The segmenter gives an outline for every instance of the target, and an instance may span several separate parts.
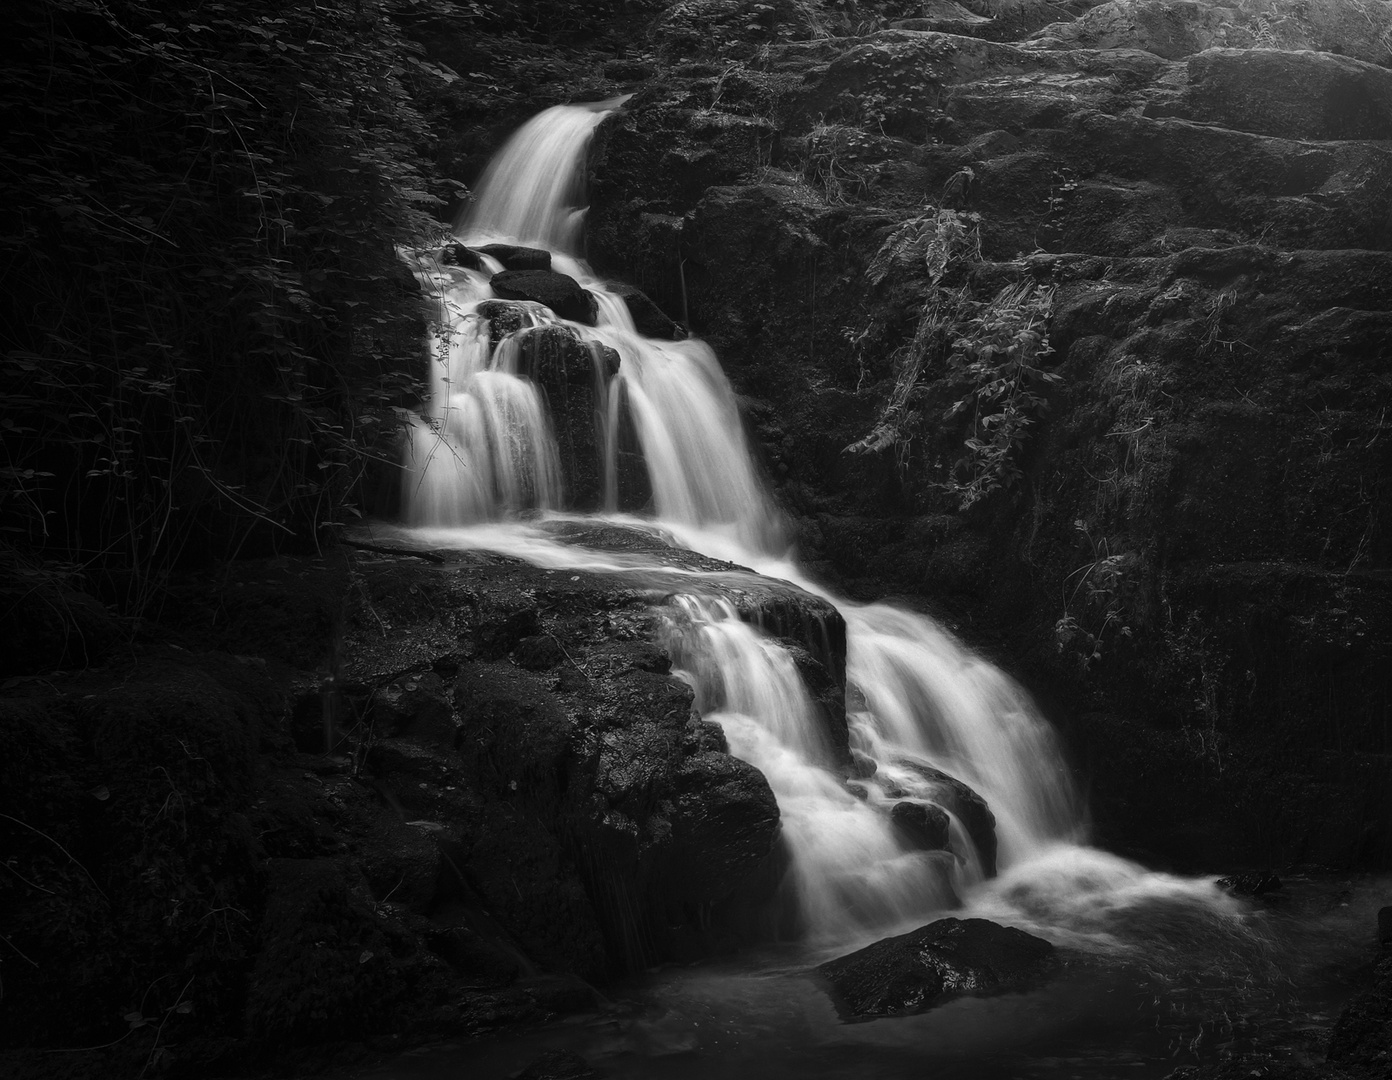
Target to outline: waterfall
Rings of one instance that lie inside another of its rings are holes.
[[[698,710],[723,727],[732,753],[761,769],[777,798],[790,865],[785,889],[806,935],[842,942],[907,924],[966,901],[1029,923],[1031,881],[1052,898],[1080,890],[1103,900],[1178,888],[1133,864],[1077,846],[1086,829],[1053,732],[1021,689],[927,617],[884,605],[851,605],[804,581],[789,557],[783,522],[759,474],[743,430],[733,392],[712,350],[700,340],[657,341],[638,333],[623,296],[596,278],[578,254],[585,151],[597,126],[621,101],[551,108],[526,124],[490,166],[457,234],[463,245],[518,244],[549,250],[553,269],[574,279],[594,297],[594,325],[568,321],[538,303],[513,303],[511,333],[495,333],[490,279],[502,266],[484,253],[472,269],[419,260],[416,271],[441,312],[430,350],[431,394],[425,413],[412,422],[405,517],[417,527],[459,529],[443,542],[498,547],[543,566],[672,573],[657,560],[559,545],[520,523],[501,523],[520,510],[563,510],[571,497],[558,456],[553,407],[518,360],[528,335],[553,327],[595,351],[593,441],[606,511],[617,511],[619,435],[625,424],[637,437],[651,494],[644,513],[688,546],[797,583],[837,605],[847,624],[847,717],[853,766],[838,760],[787,647],[739,618],[733,605],[692,573],[680,581],[663,619],[675,673],[692,685]],[[897,818],[915,816],[941,829],[947,845],[915,843]],[[617,371],[605,371],[602,355],[617,356]]]

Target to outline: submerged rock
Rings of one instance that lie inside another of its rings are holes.
[[[895,803],[891,810],[891,818],[899,834],[911,847],[921,850],[943,850],[948,847],[949,831],[949,819],[947,813],[935,805],[905,800]]]
[[[549,308],[561,318],[589,325],[595,324],[596,304],[594,297],[573,278],[550,270],[530,269],[526,270],[506,270],[493,276],[490,283],[496,295],[502,299],[535,301]]]
[[[976,848],[985,876],[995,876],[997,843],[995,817],[985,799],[968,785],[944,772],[918,762],[901,759],[895,764],[912,771],[928,783],[929,797],[956,817]]]
[[[950,918],[936,921],[907,934],[883,939],[858,951],[823,964],[815,970],[827,981],[839,1012],[847,1019],[862,1019],[923,1011],[962,995],[1001,993],[1026,989],[1037,983],[1055,964],[1055,949],[1050,943],[1019,930],[984,920]]]
[[[499,244],[489,244],[478,247],[478,251],[495,259],[508,271],[551,271],[552,254],[547,250],[517,245]]]

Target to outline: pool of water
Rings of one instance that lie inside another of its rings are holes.
[[[1055,939],[1065,960],[1058,976],[1033,992],[958,1000],[923,1014],[850,1023],[841,1020],[811,967],[828,955],[805,948],[772,947],[719,961],[655,970],[612,988],[608,1007],[547,1025],[461,1043],[431,1046],[341,1073],[344,1080],[503,1080],[552,1049],[571,1051],[616,1080],[661,1077],[665,1080],[824,1078],[1023,1080],[1034,1077],[1067,1078],[1163,1077],[1178,1066],[1215,1060],[1226,1053],[1262,1053],[1285,1059],[1320,1060],[1333,1019],[1366,979],[1373,953],[1377,908],[1392,901],[1392,879],[1309,877],[1286,878],[1283,890],[1260,901],[1234,901],[1216,922],[1191,905],[1149,895],[1080,930],[1052,925],[1038,904],[1005,904],[1002,890],[978,900],[985,913]]]

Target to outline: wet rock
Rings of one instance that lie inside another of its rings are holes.
[[[491,347],[495,349],[503,339],[526,327],[533,326],[536,321],[524,306],[504,300],[491,299],[480,302],[476,310],[479,317],[488,321]]]
[[[935,922],[904,935],[883,939],[863,949],[819,966],[816,970],[829,984],[833,999],[843,1017],[853,1020],[923,1011],[963,994],[980,995],[1025,990],[1037,984],[1054,966],[1054,947],[1043,939],[986,920],[949,918]]]
[[[440,260],[447,265],[455,265],[472,270],[482,270],[484,265],[477,252],[460,243],[456,242],[445,245],[442,249]]]
[[[1328,53],[1279,51],[1272,49],[1212,49],[1189,58],[1186,103],[1193,118],[1255,133],[1295,139],[1335,140],[1392,138],[1392,70]]]
[[[779,814],[777,804],[765,778],[757,769],[727,754],[707,751],[693,755],[680,764],[673,778],[671,821],[672,840],[664,878],[667,893],[686,903],[708,903],[728,898],[754,875],[770,854],[778,828]]]
[[[1233,895],[1257,897],[1282,889],[1280,878],[1270,871],[1253,871],[1218,879],[1216,885]]]
[[[616,282],[608,285],[609,290],[622,298],[633,320],[638,333],[646,337],[669,340],[676,340],[685,336],[684,331],[652,300],[640,290],[628,284]]]
[[[974,845],[981,860],[983,871],[988,877],[995,875],[997,843],[994,816],[985,800],[967,784],[941,771],[920,763],[900,759],[896,764],[917,774],[926,784],[926,790],[922,793],[951,812],[962,825]]]
[[[489,256],[501,263],[505,271],[551,271],[552,255],[546,250],[523,246],[503,244],[487,244],[476,249],[481,253]]]
[[[566,275],[547,270],[506,270],[492,277],[490,284],[497,296],[502,299],[535,301],[549,308],[559,317],[588,325],[594,325],[596,313],[596,303],[593,296],[574,279]]]
[[[617,352],[596,342],[583,342],[570,327],[550,324],[525,331],[516,339],[519,352],[519,368],[543,388],[550,408],[565,482],[566,507],[581,510],[597,510],[603,505],[604,489],[602,436],[607,386],[621,363]]]
[[[947,813],[935,805],[905,800],[894,803],[890,813],[891,819],[899,835],[909,848],[929,851],[946,850],[949,845],[949,819]]]

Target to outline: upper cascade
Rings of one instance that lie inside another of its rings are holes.
[[[459,235],[481,242],[508,242],[574,254],[578,252],[584,209],[584,157],[594,130],[607,114],[627,100],[627,96],[594,103],[556,106],[542,112],[520,128],[485,170],[474,199],[458,226]]]
[[[531,247],[551,268],[528,273],[589,297],[592,319],[566,319],[536,300],[515,300],[484,309],[483,303],[499,298],[494,281],[504,266],[486,251],[475,252],[469,266],[417,261],[417,277],[439,303],[439,322],[432,348],[429,402],[424,416],[414,419],[404,503],[407,520],[416,525],[465,525],[531,509],[648,510],[672,525],[721,530],[738,546],[769,555],[786,550],[783,522],[760,478],[745,436],[733,392],[709,346],[696,339],[658,340],[639,333],[626,300],[572,253],[578,248],[585,150],[599,122],[626,98],[597,103],[553,107],[523,126],[489,167],[457,233],[462,244],[483,248],[493,243]],[[620,474],[635,455],[641,457],[642,482]],[[580,491],[579,474],[599,476],[601,491]],[[565,445],[557,437],[558,410],[568,410]],[[576,401],[588,400],[588,417],[575,421]],[[555,371],[541,372],[543,358]]]

